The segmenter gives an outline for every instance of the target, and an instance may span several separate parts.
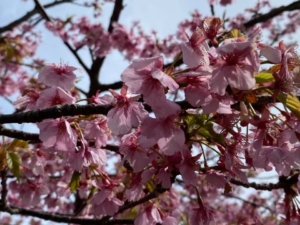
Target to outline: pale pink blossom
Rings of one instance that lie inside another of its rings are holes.
[[[159,212],[157,208],[153,205],[151,206],[147,206],[149,207],[145,208],[143,212],[139,214],[137,218],[135,219],[134,224],[137,225],[155,225],[158,223],[162,223],[162,220]]]
[[[18,190],[21,200],[21,204],[25,206],[35,206],[39,204],[41,200],[41,196],[46,195],[50,192],[49,188],[45,185],[41,183],[37,182],[33,182],[29,180],[26,180],[28,181],[22,183],[22,185],[19,184],[15,182],[17,181],[12,181],[9,185],[10,188],[14,190]]]
[[[143,103],[135,102],[136,98],[137,99],[136,97],[130,98],[126,96],[127,88],[128,87],[124,86],[123,87],[121,91],[121,95],[112,90],[110,90],[117,102],[114,108],[113,108],[108,112],[107,117],[107,123],[113,134],[117,135],[124,134],[128,133],[131,129],[133,127],[138,127],[143,120],[148,114],[148,113],[144,108],[142,104]]]
[[[43,143],[44,148],[49,148],[54,147],[55,150],[62,151],[75,151],[75,149],[77,142],[77,135],[75,131],[71,128],[70,123],[66,120],[62,118],[63,119],[54,119],[56,120],[49,119],[37,124],[37,125],[40,130],[39,138]]]
[[[27,91],[26,90],[25,94],[19,97],[18,98],[14,103],[14,105],[16,108],[17,109],[24,109],[24,111],[33,110],[37,109],[36,104],[39,97],[39,93],[34,89],[31,89]]]
[[[199,203],[199,208],[194,208],[190,211],[189,216],[189,224],[192,225],[210,225],[211,223],[214,219],[214,212],[210,209],[204,206],[202,202],[202,200],[200,204]]]
[[[56,105],[73,104],[76,102],[76,99],[69,94],[65,91],[59,87],[51,87],[53,88],[48,88],[42,91],[41,92],[39,98],[37,99],[36,106],[38,108],[48,108]]]
[[[140,174],[136,174],[131,180],[131,183],[129,188],[126,189],[125,194],[128,200],[131,201],[136,201],[141,198],[141,197],[143,194],[143,186],[141,182],[141,178]]]
[[[132,134],[127,134],[129,135],[124,135],[121,140],[120,150],[119,150],[122,155],[124,155],[124,157],[122,161],[128,160],[134,171],[135,172],[139,172],[143,169],[150,163],[150,159],[148,154],[147,151],[138,144],[136,135]]]
[[[42,83],[42,82],[51,87],[61,87],[61,88],[66,90],[70,90],[74,87],[76,78],[76,75],[72,72],[78,69],[77,68],[63,64],[58,65],[54,64],[50,64],[42,68],[39,74],[38,78],[38,82]]]
[[[183,62],[190,67],[196,67],[202,65],[210,65],[208,53],[209,49],[208,45],[206,42],[206,37],[203,32],[198,26],[195,31],[193,33],[189,41],[181,44],[181,48],[182,52]]]
[[[93,103],[101,105],[109,105],[113,103],[115,99],[114,98],[113,96],[105,94],[105,95],[100,97],[98,96],[100,91],[98,90],[95,95],[90,98],[89,103]]]
[[[185,143],[185,139],[184,132],[173,123],[173,119],[169,117],[165,119],[156,119],[149,117],[142,122],[141,127],[141,135],[137,138],[141,146],[147,148],[151,147],[157,143],[163,153],[167,155],[171,155],[178,151],[181,151]]]
[[[89,139],[94,139],[95,141],[95,146],[98,147],[102,147],[106,145],[109,138],[110,140],[111,136],[109,129],[107,125],[107,121],[105,117],[103,116],[99,116],[97,119],[87,122],[85,126],[84,133],[86,138]]]
[[[170,216],[167,216],[163,218],[163,220],[162,225],[177,225],[178,224],[178,220],[174,217]]]
[[[192,184],[194,184],[195,180],[197,180],[197,176],[195,172],[197,170],[198,170],[196,162],[201,156],[200,154],[195,156],[192,156],[191,154],[191,150],[188,149],[187,146],[184,146],[183,150],[181,152],[182,156],[182,160],[180,164],[176,166],[178,167],[183,180],[187,185]]]
[[[98,216],[103,215],[108,215],[112,216],[118,211],[119,207],[120,206],[124,204],[124,202],[117,198],[116,197],[112,189],[108,188],[104,188],[96,193],[93,197],[91,201],[92,206],[93,204],[92,210],[94,214],[94,215]]]
[[[150,105],[154,105],[158,102],[165,100],[165,92],[164,88],[167,87],[170,91],[174,91],[178,89],[178,85],[170,76],[166,74],[162,71],[163,67],[163,56],[158,56],[156,57],[133,60],[132,64],[121,74],[121,78],[123,82],[127,85],[130,92],[134,94],[142,94],[145,101]]]
[[[215,68],[213,72],[213,75],[210,81],[210,87],[212,91],[220,95],[224,95],[227,85],[229,85],[233,88],[240,90],[248,90],[252,89],[255,85],[255,80],[254,76],[257,72],[260,64],[257,52],[255,50],[251,41],[248,41],[240,39],[229,39],[229,41],[225,41],[224,45],[220,46],[217,50],[220,56],[220,58],[215,65]]]

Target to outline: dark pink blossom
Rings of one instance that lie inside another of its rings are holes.
[[[42,68],[39,74],[38,78],[38,82],[42,83],[42,82],[46,84],[47,86],[56,87],[61,87],[61,88],[66,90],[70,90],[74,87],[76,78],[76,75],[72,72],[78,69],[77,68],[63,64],[58,65],[54,64],[50,64]]]

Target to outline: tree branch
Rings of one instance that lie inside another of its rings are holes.
[[[277,189],[286,189],[284,190],[291,188],[291,186],[297,183],[299,174],[295,174],[289,177],[281,177],[277,183],[258,184],[254,182],[246,183],[244,183],[238,180],[232,178],[231,180],[230,178],[230,183],[247,188],[253,188],[257,190],[264,190],[269,191]]]
[[[64,41],[64,43],[66,46],[71,52],[75,57],[79,63],[84,69],[88,74],[90,72],[89,68],[88,68],[80,57],[77,53],[71,46],[67,41]],[[44,8],[40,3],[39,0],[34,0],[35,4],[36,4],[36,8],[44,19],[47,21],[52,22],[52,20],[46,12]]]
[[[0,33],[1,33],[12,30],[12,29],[21,24],[21,23],[26,21],[36,14],[38,13],[38,9],[36,6],[35,8],[28,12],[23,16],[9,24],[3,27],[0,27]],[[49,8],[54,6],[57,5],[64,3],[69,3],[73,1],[74,0],[65,0],[57,1],[57,0],[53,2],[45,5],[42,7],[47,8]]]
[[[63,215],[56,213],[52,213],[35,211],[17,207],[13,206],[10,206],[11,210],[7,209],[0,208],[0,211],[3,211],[12,214],[16,214],[26,216],[30,216],[46,220],[48,220],[61,223],[67,223],[78,224],[87,225],[85,224],[95,225],[99,224],[104,225],[126,224],[134,224],[134,220],[132,219],[120,219],[108,220],[106,216],[102,219],[95,219],[79,218],[72,216]]]
[[[100,57],[102,58],[97,57],[93,62],[91,67],[89,75],[90,79],[90,85],[89,92],[87,97],[90,97],[94,95],[99,89],[102,90],[103,86],[104,85],[100,85],[99,80],[99,76],[100,70],[104,62],[105,58],[106,57]],[[111,16],[108,28],[108,32],[111,33],[113,30],[113,23],[118,21],[119,19],[120,14],[123,8],[123,0],[116,0],[115,3],[112,15]]]
[[[31,133],[15,130],[10,129],[6,129],[3,125],[0,125],[0,135],[12,138],[21,139],[19,140],[30,141],[28,142],[32,144],[36,143],[40,143],[41,141],[39,138],[39,134]],[[101,148],[120,154],[119,153],[119,146],[113,145],[109,145],[109,144],[104,147]],[[81,145],[81,143],[82,142],[78,141],[77,145]],[[90,144],[92,144],[95,142],[91,141]]]
[[[36,110],[34,111],[30,111],[12,114],[0,114],[0,124],[13,123],[35,123],[40,122],[46,119],[52,119],[59,118],[65,116],[87,115],[96,114],[100,114],[107,115],[108,111],[113,107],[111,106],[107,106],[92,104],[82,105],[74,104],[69,105],[55,106],[49,108]],[[259,96],[257,102],[251,105],[255,108],[265,105],[269,103],[274,103],[271,96]],[[174,103],[178,104],[182,109],[191,109],[196,107],[191,106],[187,101],[179,101]],[[149,112],[153,112],[150,106],[144,103],[144,108]],[[236,103],[231,106],[234,109],[239,110],[239,103]]]
[[[252,19],[245,23],[244,24],[245,27],[248,28],[253,26],[257,24],[258,23],[264,22],[277,16],[286,11],[292,11],[300,9],[300,1],[296,1],[292,3],[291,4],[286,6],[282,6],[277,8],[272,9],[271,11],[267,13],[256,17]]]

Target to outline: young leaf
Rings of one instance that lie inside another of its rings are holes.
[[[20,148],[27,149],[28,147],[28,142],[22,140],[16,139],[15,139],[8,145],[7,150],[8,151],[13,151],[15,147],[16,148]]]
[[[300,103],[297,97],[296,96],[280,94],[277,97],[277,99],[287,107],[296,117],[300,119]]]
[[[6,157],[7,165],[8,167],[15,177],[17,177],[18,181],[20,178],[20,166],[22,162],[21,158],[18,153],[12,152],[8,152],[6,153]]]
[[[81,175],[81,173],[77,171],[74,171],[74,172],[71,179],[70,183],[68,185],[71,191],[72,192],[73,192],[78,188],[79,188],[80,179]]]
[[[272,73],[268,72],[260,72],[262,73],[258,73],[255,77],[256,83],[259,84],[267,82],[272,82],[274,81],[274,77],[273,77]]]

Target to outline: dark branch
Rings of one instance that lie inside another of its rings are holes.
[[[35,123],[40,122],[46,119],[52,119],[59,118],[65,116],[88,115],[96,114],[100,114],[107,115],[108,111],[113,107],[109,106],[105,106],[93,104],[81,105],[73,104],[71,105],[55,106],[50,108],[12,114],[0,115],[0,124],[13,123]],[[274,103],[271,96],[259,96],[256,103],[252,104],[254,108],[259,107],[265,105],[269,103]],[[191,106],[187,101],[178,101],[177,104],[183,109],[190,109],[196,107]],[[144,108],[149,112],[153,112],[150,106],[144,103]],[[230,106],[234,109],[239,110],[239,104],[237,103]]]
[[[131,202],[119,208],[117,214],[121,213],[128,209],[132,208],[136,206],[144,203],[147,202],[152,199],[156,198],[161,194],[167,191],[169,189],[166,189],[162,188],[160,184],[155,188],[155,190],[144,197],[135,202]]]
[[[4,128],[4,126],[2,125],[0,125],[0,135],[12,138],[21,139],[19,140],[30,141],[28,142],[32,144],[36,143],[40,143],[39,134],[25,132],[16,130],[8,129]],[[106,146],[102,148],[104,149],[118,153],[119,153],[119,146],[113,145],[106,145]],[[88,144],[92,145],[95,143],[92,141]],[[81,142],[78,141],[77,145],[81,145]]]
[[[101,84],[99,85],[99,89],[101,92],[106,91],[110,89],[121,89],[123,84],[123,83],[122,81],[118,81],[120,82],[116,82],[111,84]]]
[[[28,12],[23,16],[9,24],[3,27],[0,27],[0,33],[1,33],[12,30],[12,29],[21,24],[21,23],[26,21],[39,12],[37,7],[35,7],[35,8]],[[47,8],[48,8],[64,3],[69,3],[73,1],[74,0],[62,0],[60,1],[55,1],[51,3],[47,4],[42,7]]]
[[[7,202],[6,197],[8,192],[7,187],[7,170],[5,169],[3,169],[1,173],[1,195],[0,206],[5,208],[6,206],[7,208]]]
[[[248,28],[253,26],[257,24],[257,23],[266,22],[266,21],[275,17],[286,11],[292,11],[300,9],[300,1],[296,1],[292,3],[291,4],[286,6],[282,6],[277,8],[272,9],[271,11],[267,13],[256,17],[245,23],[244,24],[245,27]]]
[[[102,90],[101,86],[102,87],[103,87],[99,82],[99,76],[100,70],[104,62],[105,58],[106,57],[102,57],[100,58],[98,57],[93,61],[89,75],[90,79],[90,85],[89,92],[87,97],[90,97],[94,95],[99,89]],[[108,28],[108,32],[111,33],[113,30],[113,23],[118,21],[120,16],[120,14],[123,8],[123,0],[116,0],[115,3],[112,15],[111,16]]]
[[[231,180],[230,178],[230,183],[247,188],[253,188],[257,190],[264,190],[269,191],[277,189],[285,189],[285,190],[289,189],[298,182],[298,178],[299,174],[294,174],[293,176],[289,177],[283,177],[276,183],[272,183],[260,184],[253,182],[248,183],[244,183],[238,180],[232,178]]]
[[[102,219],[93,219],[79,218],[71,216],[63,215],[55,213],[41,212],[26,209],[13,206],[10,206],[11,210],[7,209],[0,209],[2,211],[12,214],[16,214],[26,216],[31,216],[42,219],[56,222],[65,223],[80,224],[84,225],[88,224],[93,225],[99,224],[104,225],[125,224],[134,224],[134,220],[132,219],[122,219],[108,220],[106,217]]]
[[[68,42],[64,41],[64,43],[71,52],[75,57],[79,63],[84,69],[88,74],[90,71],[88,67],[85,64],[77,53],[76,50],[74,50]],[[46,12],[44,8],[40,3],[39,0],[34,0],[36,7],[43,18],[47,21],[51,22],[52,20],[48,14]]]
[[[40,122],[46,119],[52,119],[59,118],[65,116],[88,115],[96,114],[100,114],[107,115],[108,111],[113,107],[109,106],[105,106],[93,104],[82,105],[74,104],[70,104],[72,105],[55,106],[48,108],[25,112],[10,114],[0,114],[0,124],[15,123],[35,123]],[[183,109],[193,108],[189,103],[185,101],[175,102]],[[145,104],[144,106],[147,111],[152,112],[151,107]]]

